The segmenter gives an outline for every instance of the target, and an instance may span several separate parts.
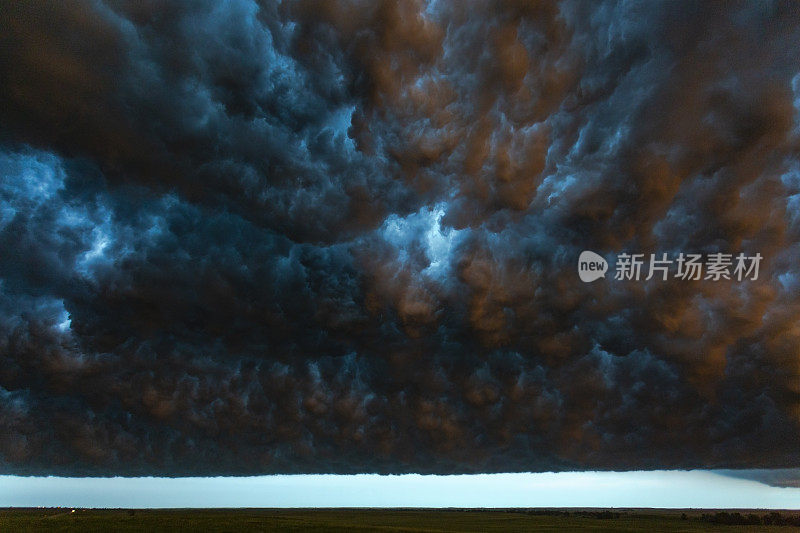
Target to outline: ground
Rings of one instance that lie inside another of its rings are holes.
[[[798,527],[771,525],[732,525],[717,523],[721,520],[732,522],[743,521],[750,512],[763,521],[768,511],[736,511],[740,515],[723,514],[717,510],[637,510],[627,509],[603,510],[575,509],[567,510],[515,509],[511,510],[331,509],[306,510],[296,509],[145,510],[105,509],[35,508],[31,509],[0,509],[0,532],[51,531],[67,532],[118,531],[199,531],[206,532],[285,531],[347,532],[353,531],[418,532],[582,531],[603,532],[621,531],[626,532],[707,532],[766,532],[799,531]],[[800,512],[782,511],[780,520],[796,518]]]

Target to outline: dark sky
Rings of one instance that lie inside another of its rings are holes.
[[[183,475],[388,472],[455,473],[557,470],[798,467],[800,456],[800,5],[788,2],[283,2],[1,2],[0,7],[0,472],[18,474],[103,475]],[[764,258],[756,281],[579,281],[575,262],[583,249],[612,258],[621,253],[760,253]]]

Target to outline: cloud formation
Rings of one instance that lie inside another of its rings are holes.
[[[281,4],[237,2],[3,2],[0,37],[0,466],[5,473],[77,475],[177,475],[393,472],[452,473],[600,469],[796,467],[800,462],[800,136],[800,11],[793,3],[459,2],[309,2]],[[764,259],[758,281],[601,281],[584,285],[574,269],[578,254],[586,249],[602,253],[761,253]]]
[[[721,470],[716,473],[728,476],[758,481],[765,484],[776,487],[784,487],[789,488],[800,487],[800,469],[796,468],[786,468],[782,469],[750,469],[728,470]]]

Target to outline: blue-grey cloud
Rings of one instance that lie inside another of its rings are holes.
[[[794,4],[571,2],[306,2],[278,4],[239,2],[2,2],[0,42],[0,468],[7,473],[93,475],[254,474],[276,472],[469,472],[586,469],[795,467],[800,461],[800,302],[800,229],[798,225],[800,102],[800,14]],[[586,248],[601,253],[761,253],[765,260],[757,282],[580,282],[574,263]]]
[[[771,486],[780,487],[800,487],[800,469],[796,468],[781,468],[777,469],[751,469],[729,470],[721,470],[717,473],[728,476],[758,481]]]

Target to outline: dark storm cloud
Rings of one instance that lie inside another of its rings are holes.
[[[721,470],[717,473],[728,476],[758,481],[772,486],[783,487],[800,487],[800,471],[796,468],[787,468],[783,469],[754,469],[732,470]]]
[[[0,23],[0,462],[8,474],[248,474],[278,472],[469,472],[587,469],[795,467],[800,461],[800,269],[798,134],[800,130],[800,12],[790,3],[309,2],[278,4],[237,3],[3,2]],[[580,282],[575,271],[577,255],[586,248],[600,253],[759,252],[765,257],[758,282]]]

